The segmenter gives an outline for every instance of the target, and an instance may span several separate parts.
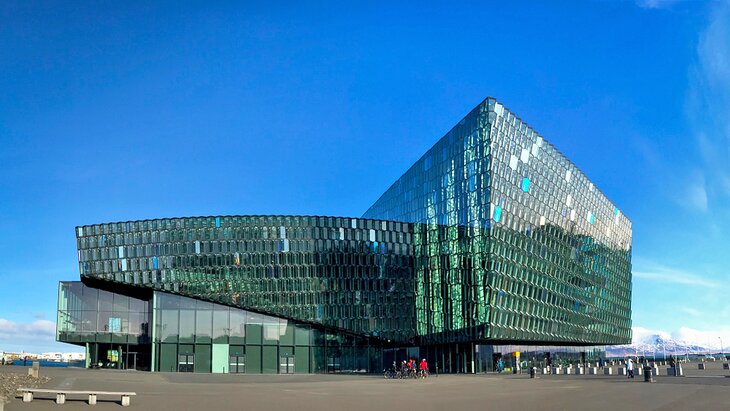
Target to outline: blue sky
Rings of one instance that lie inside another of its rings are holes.
[[[308,214],[358,216],[444,133],[485,97],[494,96],[529,123],[578,165],[634,223],[633,323],[641,332],[659,330],[688,339],[713,340],[721,334],[730,342],[730,318],[728,261],[730,238],[730,52],[730,2],[616,1],[433,4],[372,2],[344,6],[342,2],[228,4],[115,2],[74,3],[3,1],[0,5],[0,336],[0,349],[36,351],[72,348],[53,342],[57,281],[78,279],[73,226],[102,222],[176,216],[228,214]]]

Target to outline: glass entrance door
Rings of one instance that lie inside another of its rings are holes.
[[[194,354],[180,354],[178,364],[178,372],[194,372]]]
[[[280,356],[280,367],[279,374],[293,374],[295,371],[295,356]]]
[[[231,355],[229,358],[229,373],[245,373],[245,355]]]

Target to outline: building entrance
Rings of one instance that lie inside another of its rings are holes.
[[[90,343],[88,352],[89,358],[88,362],[90,368],[132,369],[146,371],[150,371],[150,355],[151,345],[145,345],[115,344],[109,343]]]
[[[231,355],[229,358],[229,373],[245,373],[245,355]]]
[[[185,354],[181,353],[178,357],[178,372],[194,372],[194,354]]]
[[[291,374],[295,373],[295,356],[280,356],[280,367],[279,374]]]

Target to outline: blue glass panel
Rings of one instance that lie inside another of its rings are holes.
[[[158,269],[158,260],[156,256],[153,256],[153,269]]]
[[[216,228],[220,228],[220,217],[216,217],[215,222]]]
[[[522,181],[522,189],[524,192],[528,192],[529,190],[530,185],[530,181],[528,177],[524,177]]]

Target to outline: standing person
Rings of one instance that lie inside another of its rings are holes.
[[[629,358],[626,364],[627,372],[627,378],[634,378],[634,364],[632,359],[630,358]]]
[[[498,373],[501,373],[503,369],[503,362],[501,358],[498,361],[497,365],[497,369]]]

